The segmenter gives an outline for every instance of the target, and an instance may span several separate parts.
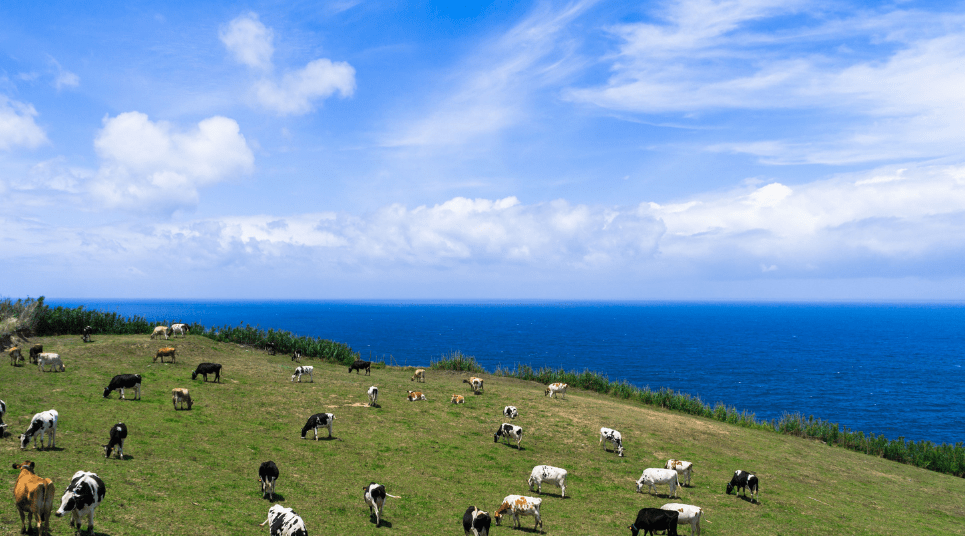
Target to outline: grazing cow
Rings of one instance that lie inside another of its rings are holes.
[[[351,373],[354,369],[358,375],[362,369],[366,370],[366,375],[370,375],[371,367],[372,363],[370,361],[356,360],[349,368],[348,372]]]
[[[548,385],[544,392],[544,396],[549,396],[552,398],[559,393],[564,400],[568,384],[564,383],[554,383],[549,385]]]
[[[471,377],[468,379],[464,379],[462,383],[466,383],[470,384],[475,394],[479,394],[479,392],[483,390],[484,384],[484,379],[476,377]]]
[[[376,519],[376,525],[380,527],[380,520],[384,504],[386,497],[399,498],[402,497],[387,494],[383,485],[373,482],[362,488],[364,492],[364,499],[366,503],[370,508],[370,515],[374,515]]]
[[[4,434],[7,425],[3,421],[3,417],[6,412],[6,406],[4,401],[0,399],[0,438],[2,438]]]
[[[671,469],[657,468],[646,468],[637,482],[637,492],[640,492],[644,485],[648,486],[651,494],[656,493],[656,486],[665,484],[669,486],[669,496],[676,496],[676,490],[679,485],[676,471]]]
[[[103,446],[105,450],[105,457],[109,458],[113,450],[116,448],[118,459],[124,459],[123,450],[124,441],[128,434],[127,426],[122,422],[120,422],[109,429],[110,439],[108,444]]]
[[[20,464],[16,463],[12,464],[12,468],[20,470],[14,489],[15,504],[21,519],[22,525],[21,534],[29,533],[29,527],[33,527],[33,520],[36,516],[38,536],[45,533],[49,533],[49,520],[55,492],[55,487],[51,479],[40,477],[34,473],[35,463],[31,461],[26,461]]]
[[[93,333],[94,329],[92,326],[88,325],[83,328],[82,335],[82,342],[90,342],[92,333]]]
[[[176,338],[179,334],[183,337],[185,337],[189,329],[188,325],[183,323],[177,323],[171,325],[172,337]]]
[[[313,383],[313,371],[314,367],[306,365],[304,366],[300,366],[296,368],[294,373],[291,377],[291,381],[294,382],[297,380],[300,384],[302,375],[309,375],[312,383]]]
[[[465,400],[464,396],[456,394],[452,394],[451,399],[451,403],[454,404],[464,404]]]
[[[539,465],[534,467],[528,480],[529,488],[532,492],[534,485],[537,486],[537,490],[541,495],[541,484],[544,482],[551,483],[561,488],[561,497],[565,497],[565,482],[568,472],[564,469],[547,465]]]
[[[667,536],[677,536],[678,512],[674,511],[670,511],[654,508],[644,508],[639,511],[635,522],[629,526],[632,536],[637,536],[641,530],[644,531],[644,535],[649,534],[653,535],[657,531],[667,531]]]
[[[375,386],[370,386],[367,392],[370,401],[369,406],[377,406],[378,394],[378,388]]]
[[[19,347],[13,347],[8,351],[11,361],[11,366],[16,366],[24,360]]]
[[[292,357],[292,361],[301,363],[300,362],[300,360],[302,356],[301,352],[297,350],[296,349],[293,353]]]
[[[88,534],[93,535],[93,525],[94,511],[103,500],[106,494],[106,487],[103,481],[94,473],[80,470],[74,474],[69,485],[62,498],[62,504],[55,514],[58,518],[70,512],[70,525],[79,533],[83,518],[87,518]]]
[[[290,508],[286,508],[278,504],[276,504],[269,509],[268,518],[258,526],[263,526],[269,523],[269,536],[307,536],[308,534],[303,519]]]
[[[276,355],[276,347],[274,342],[269,342],[265,343],[265,348],[266,352],[270,355]]]
[[[463,515],[463,523],[465,536],[469,536],[471,532],[473,536],[488,536],[491,524],[491,519],[488,513],[474,506],[470,506]]]
[[[507,423],[503,423],[494,434],[494,442],[497,442],[500,436],[504,437],[508,443],[510,439],[515,440],[517,444],[517,449],[519,449],[523,431],[521,427]]]
[[[499,508],[494,512],[493,517],[495,519],[497,526],[501,525],[501,519],[504,514],[508,513],[512,515],[514,520],[514,527],[520,527],[520,516],[534,516],[536,521],[534,528],[542,528],[543,524],[541,519],[540,510],[542,499],[516,495],[510,495],[505,497]]]
[[[425,369],[416,369],[414,372],[413,376],[411,377],[410,381],[418,380],[422,382],[423,384],[425,381]]]
[[[156,338],[160,339],[163,334],[163,336],[166,341],[168,338],[168,326],[156,326],[153,331],[150,337],[152,340]]]
[[[44,449],[44,442],[45,434],[49,432],[50,436],[47,447],[48,450],[55,447],[55,439],[57,423],[59,414],[54,408],[34,415],[28,428],[25,433],[20,435],[20,449],[26,449],[31,438],[33,438],[35,448],[37,448],[37,439],[38,435],[40,439],[40,449]]]
[[[175,410],[178,410],[178,404],[181,403],[181,410],[186,402],[187,406],[187,410],[192,410],[193,402],[188,389],[184,388],[174,388],[172,391],[172,399]]]
[[[312,429],[314,432],[314,439],[317,440],[317,431],[319,427],[327,427],[329,434],[328,438],[332,438],[332,425],[335,418],[334,414],[330,413],[319,413],[311,416],[307,421],[301,431],[301,437],[305,440],[308,429]]]
[[[50,370],[55,372],[58,371],[62,372],[65,371],[65,366],[59,355],[55,353],[42,353],[38,355],[38,366],[40,371],[44,372],[46,368],[50,368]]]
[[[163,347],[158,350],[152,362],[156,362],[160,358],[163,365],[164,362],[164,357],[170,357],[172,363],[176,362],[176,348],[172,347]]]
[[[744,491],[744,497],[750,490],[752,502],[756,500],[758,492],[759,481],[755,474],[740,470],[736,470],[731,480],[726,487],[726,492],[728,495],[737,487],[737,495],[740,496],[741,491]]]
[[[678,479],[682,479],[684,478],[687,480],[681,485],[686,486],[690,486],[690,481],[692,473],[692,462],[670,459],[664,468],[673,469],[678,472]]]
[[[503,411],[503,415],[511,419],[515,419],[518,415],[518,409],[514,406],[505,406]]]
[[[668,503],[661,507],[662,510],[678,512],[678,525],[685,525],[689,524],[691,527],[691,536],[700,536],[700,519],[702,516],[702,509],[696,506],[677,503]]]
[[[407,391],[407,401],[416,401],[423,400],[423,401],[427,400],[425,395],[421,392],[417,391]]]
[[[142,377],[138,374],[123,374],[121,375],[115,375],[110,382],[108,386],[104,388],[103,397],[108,398],[111,392],[115,390],[120,390],[120,399],[125,399],[125,388],[135,389],[135,399],[140,399],[141,395],[141,389]]]
[[[619,431],[605,427],[601,427],[600,432],[600,442],[606,451],[609,443],[614,443],[615,451],[619,457],[624,457],[624,449],[622,443],[622,436]]]
[[[270,500],[274,500],[274,490],[276,481],[279,475],[279,471],[276,464],[272,461],[269,460],[260,464],[259,471],[259,480],[261,487],[264,499],[266,495],[269,495]]]
[[[39,354],[43,353],[43,344],[34,344],[30,349],[29,356],[30,364],[37,364],[37,359]]]
[[[222,364],[205,362],[199,364],[196,369],[192,374],[192,380],[195,380],[199,374],[203,376],[203,381],[207,383],[207,378],[208,374],[215,374],[214,382],[215,381],[220,383],[220,375],[222,368]]]

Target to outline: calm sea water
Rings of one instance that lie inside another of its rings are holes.
[[[638,386],[667,387],[699,396],[706,403],[722,402],[755,413],[759,419],[779,418],[785,412],[800,412],[836,422],[851,429],[913,440],[954,443],[965,441],[965,305],[622,303],[599,302],[469,303],[254,301],[69,300],[47,299],[48,304],[140,315],[152,320],[198,322],[206,326],[249,324],[344,342],[364,355],[401,365],[423,365],[454,349],[473,356],[487,369],[518,364],[598,371],[613,380],[624,379]]]

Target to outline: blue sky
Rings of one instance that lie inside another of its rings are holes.
[[[5,3],[0,8],[0,229],[3,296],[373,299],[510,299],[965,300],[965,4],[911,2],[869,3],[771,1],[403,3],[346,0],[338,2],[159,3]]]

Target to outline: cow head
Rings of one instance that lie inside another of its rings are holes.
[[[110,445],[101,445],[104,449],[106,458],[109,458],[114,448]]]
[[[197,370],[196,370],[192,372],[192,374],[191,379],[194,380],[197,378],[198,374]]]
[[[32,436],[33,435],[29,435],[26,433],[19,435],[20,445],[21,450],[28,448],[27,447]]]
[[[28,460],[20,464],[16,463],[12,464],[13,469],[26,469],[32,473],[34,472],[35,464],[34,462]]]
[[[103,394],[103,398],[108,398],[111,392],[111,391],[110,387],[105,387],[104,390]]]
[[[75,488],[69,487],[62,497],[62,504],[54,514],[58,517],[62,517],[65,513],[73,511],[73,510],[82,508],[82,505],[77,504],[79,496]]]
[[[734,484],[729,482],[726,486],[726,494],[731,494],[735,486],[734,485]]]

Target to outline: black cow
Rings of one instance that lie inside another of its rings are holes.
[[[215,381],[220,382],[220,373],[222,369],[222,364],[204,362],[206,363],[200,363],[192,374],[192,380],[195,380],[200,373],[203,377],[205,382],[207,382],[207,374],[215,374]]]
[[[90,342],[91,338],[91,336],[94,330],[92,326],[88,325],[83,328],[82,337],[83,342]]]
[[[267,342],[265,345],[265,349],[268,354],[271,355],[276,355],[275,343],[271,342]]]
[[[87,516],[88,524],[88,533],[93,535],[93,520],[95,508],[103,501],[106,494],[106,487],[104,483],[95,473],[79,471],[74,474],[70,483],[62,498],[62,504],[55,514],[58,518],[69,512],[71,517],[70,526],[80,532],[80,528],[83,518]]]
[[[746,498],[747,491],[751,491],[751,500],[754,502],[758,494],[758,489],[759,481],[755,474],[740,470],[736,470],[731,480],[726,487],[726,492],[728,495],[737,487],[737,495],[740,496],[740,492],[743,490]]]
[[[332,438],[332,426],[334,418],[334,415],[330,413],[319,413],[313,415],[309,418],[301,431],[301,438],[306,438],[307,431],[311,429],[314,430],[314,439],[317,440],[317,429],[320,427],[327,427],[329,432],[329,438]]]
[[[129,433],[127,427],[123,422],[119,422],[110,429],[110,439],[108,444],[103,446],[105,450],[105,457],[109,458],[113,449],[117,449],[117,458],[124,459],[123,450],[124,441]]]
[[[677,528],[679,512],[675,511],[668,511],[657,508],[644,508],[639,511],[635,522],[627,528],[631,530],[633,536],[637,536],[640,531],[644,531],[644,535],[649,534],[653,535],[657,531],[667,531],[667,536],[677,536]]]
[[[135,399],[140,399],[140,388],[142,380],[141,376],[137,374],[124,374],[114,376],[108,386],[104,388],[103,397],[108,398],[111,392],[115,390],[120,390],[120,399],[125,399],[124,389],[129,388],[135,389]]]
[[[472,532],[473,536],[488,536],[491,524],[491,519],[487,512],[482,511],[474,506],[470,506],[463,515],[463,523],[465,534],[467,536]]]
[[[370,376],[370,372],[372,363],[369,361],[357,360],[349,367],[348,371],[349,373],[356,369],[358,375],[361,370],[366,370],[366,374]]]
[[[274,500],[274,491],[275,483],[279,475],[279,471],[276,464],[271,460],[261,463],[259,470],[259,481],[261,485],[261,489],[263,494],[263,499],[266,495],[270,495],[270,500]]]
[[[30,349],[30,363],[35,365],[38,364],[38,357],[43,351],[43,344],[34,344]]]

